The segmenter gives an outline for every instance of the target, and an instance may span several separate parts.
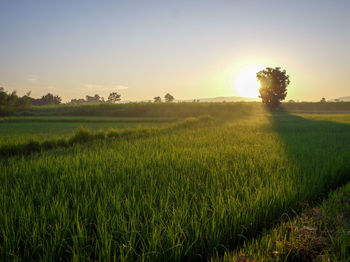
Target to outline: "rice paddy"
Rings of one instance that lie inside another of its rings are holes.
[[[2,146],[25,145],[34,140],[43,147],[23,154],[17,153],[0,156],[0,260],[23,261],[39,260],[50,261],[66,260],[79,261],[205,261],[238,247],[247,239],[258,236],[264,230],[271,227],[284,214],[292,214],[299,211],[305,203],[314,203],[326,196],[329,192],[350,180],[350,114],[305,114],[271,113],[261,110],[244,116],[237,114],[209,117],[160,121],[129,120],[124,122],[113,120],[84,122],[86,137],[78,142],[71,142],[74,136],[73,130],[81,125],[77,122],[65,122],[46,116],[46,121],[29,121],[21,119],[0,122],[0,129]],[[42,144],[45,139],[49,141],[66,140],[66,146],[54,145],[46,148]]]

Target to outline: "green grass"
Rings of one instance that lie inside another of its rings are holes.
[[[178,120],[177,118],[163,117],[156,117],[158,118],[152,117],[102,117],[80,116],[21,116],[10,116],[8,117],[4,117],[0,118],[0,123],[26,122],[32,122],[30,123],[41,122],[69,122],[92,123],[161,123],[174,122]]]
[[[209,116],[202,116],[197,118],[189,118],[179,121],[176,123],[161,127],[145,127],[139,126],[135,128],[130,127],[122,129],[121,128],[117,129],[109,128],[106,132],[99,128],[99,131],[93,131],[87,128],[81,127],[71,135],[66,137],[57,137],[49,139],[33,139],[33,136],[27,141],[21,142],[17,139],[16,143],[3,143],[0,147],[0,156],[5,157],[9,157],[17,155],[27,155],[31,153],[44,151],[60,147],[64,147],[66,148],[77,144],[91,142],[95,140],[99,140],[117,138],[129,138],[133,139],[160,134],[181,128],[188,128],[213,121],[213,118]],[[28,123],[27,118],[23,123]],[[51,118],[48,122],[52,122]]]
[[[196,117],[208,114],[213,115],[230,115],[237,112],[244,113],[252,112],[261,109],[261,103],[247,103],[241,102],[243,103],[138,103],[116,104],[103,104],[81,105],[63,105],[41,106],[33,106],[25,108],[20,108],[12,113],[11,115],[24,116],[93,116],[116,117],[176,117]]]
[[[330,121],[334,122],[350,124],[350,118],[349,114],[334,114],[336,113],[330,114],[309,114],[311,113],[305,114],[305,113],[303,114],[295,114],[295,116],[299,116],[306,119],[321,121]]]
[[[59,117],[52,116],[48,117],[12,117],[0,118],[0,144],[14,144],[23,143],[30,140],[43,140],[60,136],[69,135],[75,130],[81,127],[93,130],[106,130],[110,128],[119,129],[142,127],[160,126],[164,126],[177,121],[175,118],[125,118],[91,117]]]
[[[206,103],[202,102],[200,103],[137,103],[115,104],[68,105],[67,104],[46,106],[33,106],[22,108],[18,108],[13,111],[8,112],[0,109],[0,116],[8,115],[17,116],[77,116],[127,117],[176,117],[195,117],[208,114],[215,116],[232,115],[232,113],[249,114],[253,112],[258,113],[262,108],[261,102],[238,102]],[[283,103],[282,108],[290,112],[309,113],[348,113],[350,110],[350,102],[327,103],[311,102],[304,102],[300,103]]]
[[[255,237],[271,226],[283,215],[300,211],[305,203],[313,203],[326,196],[329,191],[350,180],[350,115],[326,116],[320,121],[309,115],[270,114],[261,112],[239,117],[227,117],[197,125],[184,125],[140,137],[121,137],[110,139],[98,139],[85,143],[77,143],[68,148],[58,148],[25,156],[16,156],[0,160],[0,260],[39,260],[108,261],[112,260],[129,261],[187,261],[208,260],[240,245],[245,239]]]

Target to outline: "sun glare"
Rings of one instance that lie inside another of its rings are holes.
[[[241,70],[237,75],[234,82],[234,88],[235,88],[238,95],[240,96],[252,98],[258,98],[260,85],[256,78],[256,73],[261,70],[261,68],[256,66],[249,66],[251,67],[246,67]]]

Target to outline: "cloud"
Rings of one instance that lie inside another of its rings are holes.
[[[84,85],[85,89],[99,89],[104,87],[102,85],[90,84],[86,84]]]
[[[98,84],[85,84],[79,89],[86,91],[101,91],[101,92],[105,91],[109,91],[124,90],[128,89],[129,87],[121,85],[106,86]]]
[[[129,88],[129,87],[121,85],[117,85],[113,87],[117,90],[125,90]]]
[[[27,75],[27,81],[33,82],[37,81],[37,76],[35,75]]]

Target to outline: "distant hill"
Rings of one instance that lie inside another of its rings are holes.
[[[340,97],[335,99],[331,99],[328,101],[335,102],[339,101],[346,102],[350,102],[350,96],[346,96],[344,97]]]

